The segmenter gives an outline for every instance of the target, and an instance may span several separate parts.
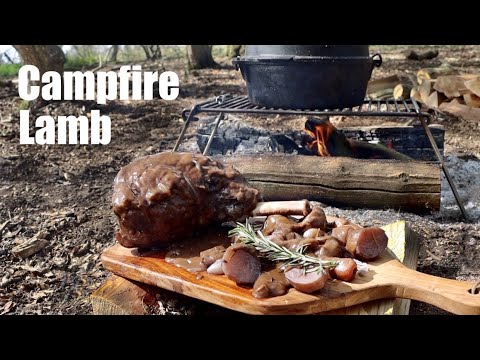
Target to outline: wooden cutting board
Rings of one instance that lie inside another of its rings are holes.
[[[473,283],[441,278],[425,274],[409,269],[397,260],[388,248],[377,260],[369,263],[369,272],[362,277],[357,276],[353,282],[329,281],[325,288],[314,294],[304,294],[292,288],[286,295],[265,299],[257,299],[251,295],[251,289],[240,287],[223,275],[210,275],[205,272],[194,274],[165,262],[164,253],[160,251],[146,253],[140,256],[136,249],[128,249],[117,244],[103,252],[102,257],[103,265],[112,272],[123,277],[159,287],[248,314],[313,314],[346,307],[378,299],[393,298],[402,298],[423,301],[456,314],[480,314],[480,294],[470,294]]]

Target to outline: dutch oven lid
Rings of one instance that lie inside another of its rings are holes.
[[[369,49],[368,45],[246,45],[245,58],[271,57],[275,58],[276,57],[296,56],[305,57],[309,56],[316,57],[369,57]]]

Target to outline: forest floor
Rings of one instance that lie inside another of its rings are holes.
[[[0,314],[92,314],[88,297],[102,282],[109,273],[100,264],[101,251],[113,244],[117,221],[111,209],[111,198],[113,179],[120,168],[136,158],[172,149],[182,125],[181,110],[205,99],[227,92],[235,95],[246,94],[246,88],[240,74],[226,60],[219,69],[198,70],[185,73],[183,60],[162,63],[163,68],[177,72],[181,80],[179,99],[170,102],[157,98],[152,101],[112,101],[105,105],[98,105],[92,101],[59,102],[48,105],[38,115],[72,115],[88,114],[93,108],[112,118],[112,142],[108,145],[66,145],[19,145],[19,109],[22,103],[14,83],[4,81],[0,87],[0,264]],[[473,281],[480,277],[480,222],[468,223],[460,221],[456,215],[441,213],[422,216],[389,210],[344,210],[328,207],[327,212],[343,215],[363,225],[383,225],[398,219],[406,219],[412,228],[420,234],[422,243],[418,265],[418,271],[448,278]],[[464,72],[478,73],[480,68],[480,46],[438,46],[440,54],[435,60],[417,61],[406,60],[403,52],[407,47],[387,47],[371,46],[371,53],[381,52],[384,59],[382,68],[374,70],[373,78],[440,65],[445,62]],[[465,162],[471,162],[476,169],[480,168],[480,124],[459,120],[446,119],[440,123],[446,127],[445,154]],[[220,309],[189,299],[180,298],[166,292],[164,306],[166,313],[195,313]],[[263,117],[255,119],[247,118],[257,126],[279,129],[299,126],[305,119],[290,118],[283,120],[273,117]],[[46,246],[36,254],[22,259],[12,253],[12,248],[32,238],[46,239]],[[422,303],[412,302],[411,314],[443,314],[447,312]],[[379,120],[342,118],[337,121],[336,126],[377,124]],[[386,119],[384,123],[401,122]],[[188,132],[195,133],[195,125]]]

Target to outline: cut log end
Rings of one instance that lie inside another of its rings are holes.
[[[118,276],[113,275],[98,289],[90,295],[90,300],[94,315],[145,315],[152,312],[152,308],[156,306],[156,300],[155,295],[160,289],[147,285],[131,281]]]
[[[478,97],[480,97],[480,76],[476,76],[475,78],[468,80],[467,79],[464,83],[465,87]]]
[[[399,84],[394,88],[393,92],[393,96],[395,100],[406,99],[410,98],[411,90],[412,90],[412,86],[404,84]]]
[[[426,100],[424,103],[425,103],[425,105],[431,108],[438,108],[442,102],[443,102],[448,99],[442,94],[436,91],[435,91],[430,94],[430,95]]]
[[[464,100],[466,105],[471,107],[480,108],[480,97],[474,94],[470,94],[464,94],[463,97]]]

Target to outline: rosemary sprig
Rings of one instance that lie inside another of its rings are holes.
[[[288,267],[300,267],[304,269],[306,273],[317,271],[318,272],[322,271],[326,268],[333,268],[338,265],[338,261],[326,261],[312,256],[306,255],[304,253],[306,247],[304,245],[296,251],[290,250],[283,246],[277,244],[268,239],[259,231],[256,234],[251,225],[247,221],[246,226],[238,222],[236,227],[229,231],[229,237],[237,236],[240,241],[247,245],[253,246],[263,256],[272,261],[280,261],[285,262],[282,267],[282,271]]]

